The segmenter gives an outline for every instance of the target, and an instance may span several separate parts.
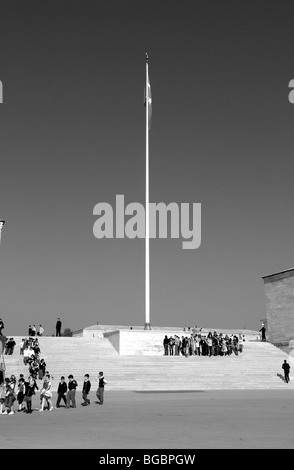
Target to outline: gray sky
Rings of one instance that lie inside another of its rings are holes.
[[[10,1],[1,3],[0,36],[0,76],[4,89],[4,103],[0,105],[0,217],[6,219],[0,250],[0,315],[4,321],[6,334],[26,334],[28,324],[43,325],[47,334],[53,334],[57,317],[61,318],[64,327],[75,329],[94,324],[144,325],[144,240],[96,239],[93,234],[93,208],[99,201],[114,204],[116,194],[124,194],[126,202],[145,202],[145,109],[143,105],[145,74],[145,51],[150,53],[149,69],[153,102],[152,126],[150,133],[150,202],[202,202],[202,244],[197,250],[182,250],[180,239],[150,240],[151,292],[151,326],[192,326],[259,329],[261,320],[266,314],[262,276],[293,266],[293,190],[294,106],[288,102],[288,83],[294,76],[294,38],[293,25],[294,3],[290,1],[149,0],[128,0]]]

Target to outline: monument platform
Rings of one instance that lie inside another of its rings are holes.
[[[119,355],[163,355],[163,339],[166,334],[168,337],[176,335],[180,337],[184,336],[190,337],[192,331],[191,327],[186,328],[174,327],[165,327],[157,326],[153,327],[149,330],[144,330],[143,326],[106,325],[105,325],[93,325],[77,331],[73,332],[73,337],[81,337],[89,339],[100,338],[107,338]],[[210,332],[214,332],[231,335],[233,334],[245,336],[246,341],[255,341],[260,339],[258,332],[253,330],[239,329],[224,329],[214,328],[210,329],[206,328],[197,328],[196,331],[200,334],[205,336]]]

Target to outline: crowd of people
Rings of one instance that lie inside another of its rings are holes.
[[[214,332],[215,333],[210,332],[206,335],[202,334],[202,329],[198,330],[189,328],[190,334],[180,336],[176,335],[168,337],[166,334],[163,340],[164,355],[173,355],[177,356],[182,355],[186,357],[193,356],[228,356],[234,353],[236,356],[243,351],[243,344],[245,340],[245,336],[240,334],[239,335],[233,334],[231,335]]]
[[[41,381],[45,375],[46,369],[46,364],[44,359],[40,357],[41,352],[39,343],[38,338],[28,337],[30,338],[22,338],[19,344],[19,353],[23,358],[23,363],[29,367],[29,371],[35,380],[38,377]],[[5,343],[5,347],[4,354],[9,355],[13,354],[16,344],[13,338],[7,338]]]
[[[33,412],[32,403],[33,397],[38,391],[40,392],[39,405],[38,411],[42,412],[46,410],[52,411],[54,408],[52,401],[51,379],[54,379],[46,369],[47,366],[45,360],[41,356],[41,351],[38,337],[36,337],[35,330],[30,325],[28,338],[23,338],[18,345],[20,356],[23,356],[23,362],[28,368],[28,373],[27,378],[22,374],[20,374],[18,380],[14,374],[9,377],[4,378],[3,370],[0,376],[0,414],[15,414],[15,404],[17,401],[18,407],[17,412],[24,412],[29,414]],[[76,408],[76,391],[78,384],[73,375],[69,374],[67,384],[64,376],[61,376],[57,391],[56,408],[60,408],[61,401],[63,401],[65,408]],[[91,389],[91,384],[89,374],[85,374],[82,390],[83,406],[90,406],[89,394]],[[104,386],[107,382],[104,377],[103,372],[99,372],[99,376],[95,378],[99,385],[96,392],[98,403],[102,405],[104,401]],[[13,354],[16,344],[13,338],[6,338],[4,350],[4,355],[9,355]],[[61,336],[61,322],[59,317],[56,324],[56,336]],[[43,332],[39,330],[37,336],[42,336]],[[38,381],[42,382],[38,385]]]
[[[22,373],[18,379],[13,373],[10,377],[6,377],[0,385],[0,414],[11,415],[15,414],[15,402],[18,406],[17,412],[24,412],[30,415],[33,410],[32,405],[33,397],[38,391],[40,392],[39,401],[39,408],[34,410],[41,412],[47,411],[53,411],[54,408],[52,400],[53,395],[51,390],[52,384],[51,379],[54,379],[47,370],[39,387],[37,383],[37,379],[30,373],[26,379]],[[76,408],[76,391],[78,384],[73,375],[69,374],[67,383],[64,376],[61,376],[57,391],[56,408],[60,408],[61,401],[63,401],[65,409]],[[85,373],[82,391],[82,406],[90,406],[89,394],[91,389],[90,375]],[[104,387],[107,382],[102,371],[100,371],[99,376],[95,379],[98,383],[96,394],[98,400],[98,404],[103,405],[104,401]]]
[[[16,343],[13,337],[9,338],[7,338],[5,342],[5,355],[12,355],[14,351],[14,347],[16,346]]]
[[[0,414],[15,414],[15,404],[18,404],[17,412],[24,412],[30,414],[33,410],[32,406],[33,396],[39,391],[40,394],[38,411],[42,412],[46,410],[52,411],[54,408],[52,400],[52,381],[53,377],[49,372],[45,361],[41,356],[41,351],[38,336],[43,336],[44,330],[39,328],[37,333],[34,325],[29,327],[29,338],[22,338],[19,344],[19,353],[23,358],[24,365],[28,366],[28,371],[27,378],[22,374],[20,374],[18,380],[14,374],[9,377],[5,377],[2,369],[0,376]],[[73,375],[69,374],[67,383],[64,376],[61,376],[57,391],[57,397],[55,407],[60,409],[62,400],[66,409],[76,408],[76,391],[78,384]],[[89,394],[91,389],[90,374],[85,374],[82,390],[83,406],[90,406]],[[96,379],[98,386],[96,393],[98,400],[97,404],[104,404],[104,386],[107,382],[102,371]],[[6,338],[4,349],[4,355],[13,355],[16,344],[14,338]],[[61,321],[58,317],[56,324],[56,336],[61,336]],[[1,333],[4,326],[4,322],[0,318],[0,327]]]
[[[29,325],[28,330],[28,335],[31,336],[43,336],[45,332],[44,327],[40,324],[37,332],[37,329],[35,325]],[[59,336],[60,338],[61,334],[61,331],[62,323],[59,317],[58,317],[56,322],[55,329],[56,333],[56,337]]]
[[[28,330],[28,335],[31,336],[43,336],[43,335],[45,331],[42,325],[40,324],[38,328],[38,332],[35,325],[29,325]]]
[[[39,390],[39,406],[38,411],[42,412],[46,410],[52,411],[54,408],[52,400],[52,376],[46,369],[46,362],[41,356],[41,351],[38,336],[42,336],[45,332],[41,324],[37,333],[35,325],[29,327],[29,337],[21,340],[19,344],[19,353],[23,358],[24,364],[28,366],[28,374],[26,379],[22,373],[17,380],[14,374],[2,380],[0,384],[0,414],[15,414],[15,403],[18,404],[18,412],[32,413],[32,404],[33,398]],[[183,328],[184,335],[165,336],[163,340],[164,355],[203,356],[229,356],[233,353],[237,355],[242,352],[245,336],[233,334],[231,335],[214,332],[203,334],[202,329],[195,328]],[[76,408],[76,392],[78,384],[73,375],[69,373],[67,383],[65,376],[61,376],[57,389],[56,408],[60,408],[62,401],[66,409]],[[85,374],[82,389],[82,406],[90,406],[89,395],[91,388],[90,374]],[[104,386],[107,382],[102,371],[96,379],[98,386],[96,393],[99,405],[104,403]],[[16,344],[13,337],[6,339],[5,348],[5,355],[13,354]],[[56,323],[56,336],[61,336],[61,322],[59,318]],[[0,324],[0,329],[5,326]]]
[[[9,377],[4,377],[3,369],[1,370],[0,379],[0,414],[15,414],[15,404],[18,403],[18,412],[32,413],[33,410],[32,405],[33,396],[39,391],[40,395],[38,411],[53,410],[51,382],[52,376],[46,369],[47,366],[45,360],[41,356],[41,351],[38,336],[43,336],[44,332],[42,325],[39,325],[39,331],[37,332],[35,325],[29,325],[28,334],[29,338],[22,338],[19,344],[19,353],[23,358],[23,362],[28,368],[28,373],[27,378],[22,374],[20,374],[18,380],[14,374]],[[62,400],[66,409],[76,408],[76,391],[78,384],[73,375],[69,374],[67,384],[64,376],[61,377],[58,385],[56,402],[55,407],[59,408]],[[99,372],[99,376],[95,378],[98,383],[96,394],[98,400],[98,404],[103,405],[104,401],[104,386],[107,382],[104,376],[103,372]],[[91,389],[90,374],[85,374],[82,390],[83,406],[90,406],[89,394]],[[4,355],[13,355],[16,344],[14,338],[6,338],[4,349]],[[56,323],[56,336],[61,336],[61,329],[62,323],[59,317]],[[4,326],[3,320],[0,319],[0,333],[1,337]]]

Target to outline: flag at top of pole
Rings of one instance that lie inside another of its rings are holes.
[[[147,94],[146,92],[146,88],[145,86],[144,101],[144,105],[146,108],[146,101],[148,105],[148,128],[150,131],[151,125],[152,107],[152,103],[151,88],[148,70],[148,61],[149,57],[147,52],[146,55],[146,72],[147,78],[146,76],[147,88]]]
[[[5,220],[1,219],[0,220],[0,243],[1,241],[2,229],[5,223]]]

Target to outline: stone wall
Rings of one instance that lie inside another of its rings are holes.
[[[284,344],[290,341],[294,338],[294,269],[289,270],[263,277],[265,289],[266,304],[268,328],[267,334],[269,341],[275,344]]]
[[[163,340],[164,336],[161,331],[144,330],[142,331],[120,331],[119,348],[119,353],[122,355],[163,355],[164,348],[163,347]]]
[[[120,335],[119,331],[112,331],[110,332],[106,332],[104,333],[104,337],[107,338],[117,352],[120,353]]]

